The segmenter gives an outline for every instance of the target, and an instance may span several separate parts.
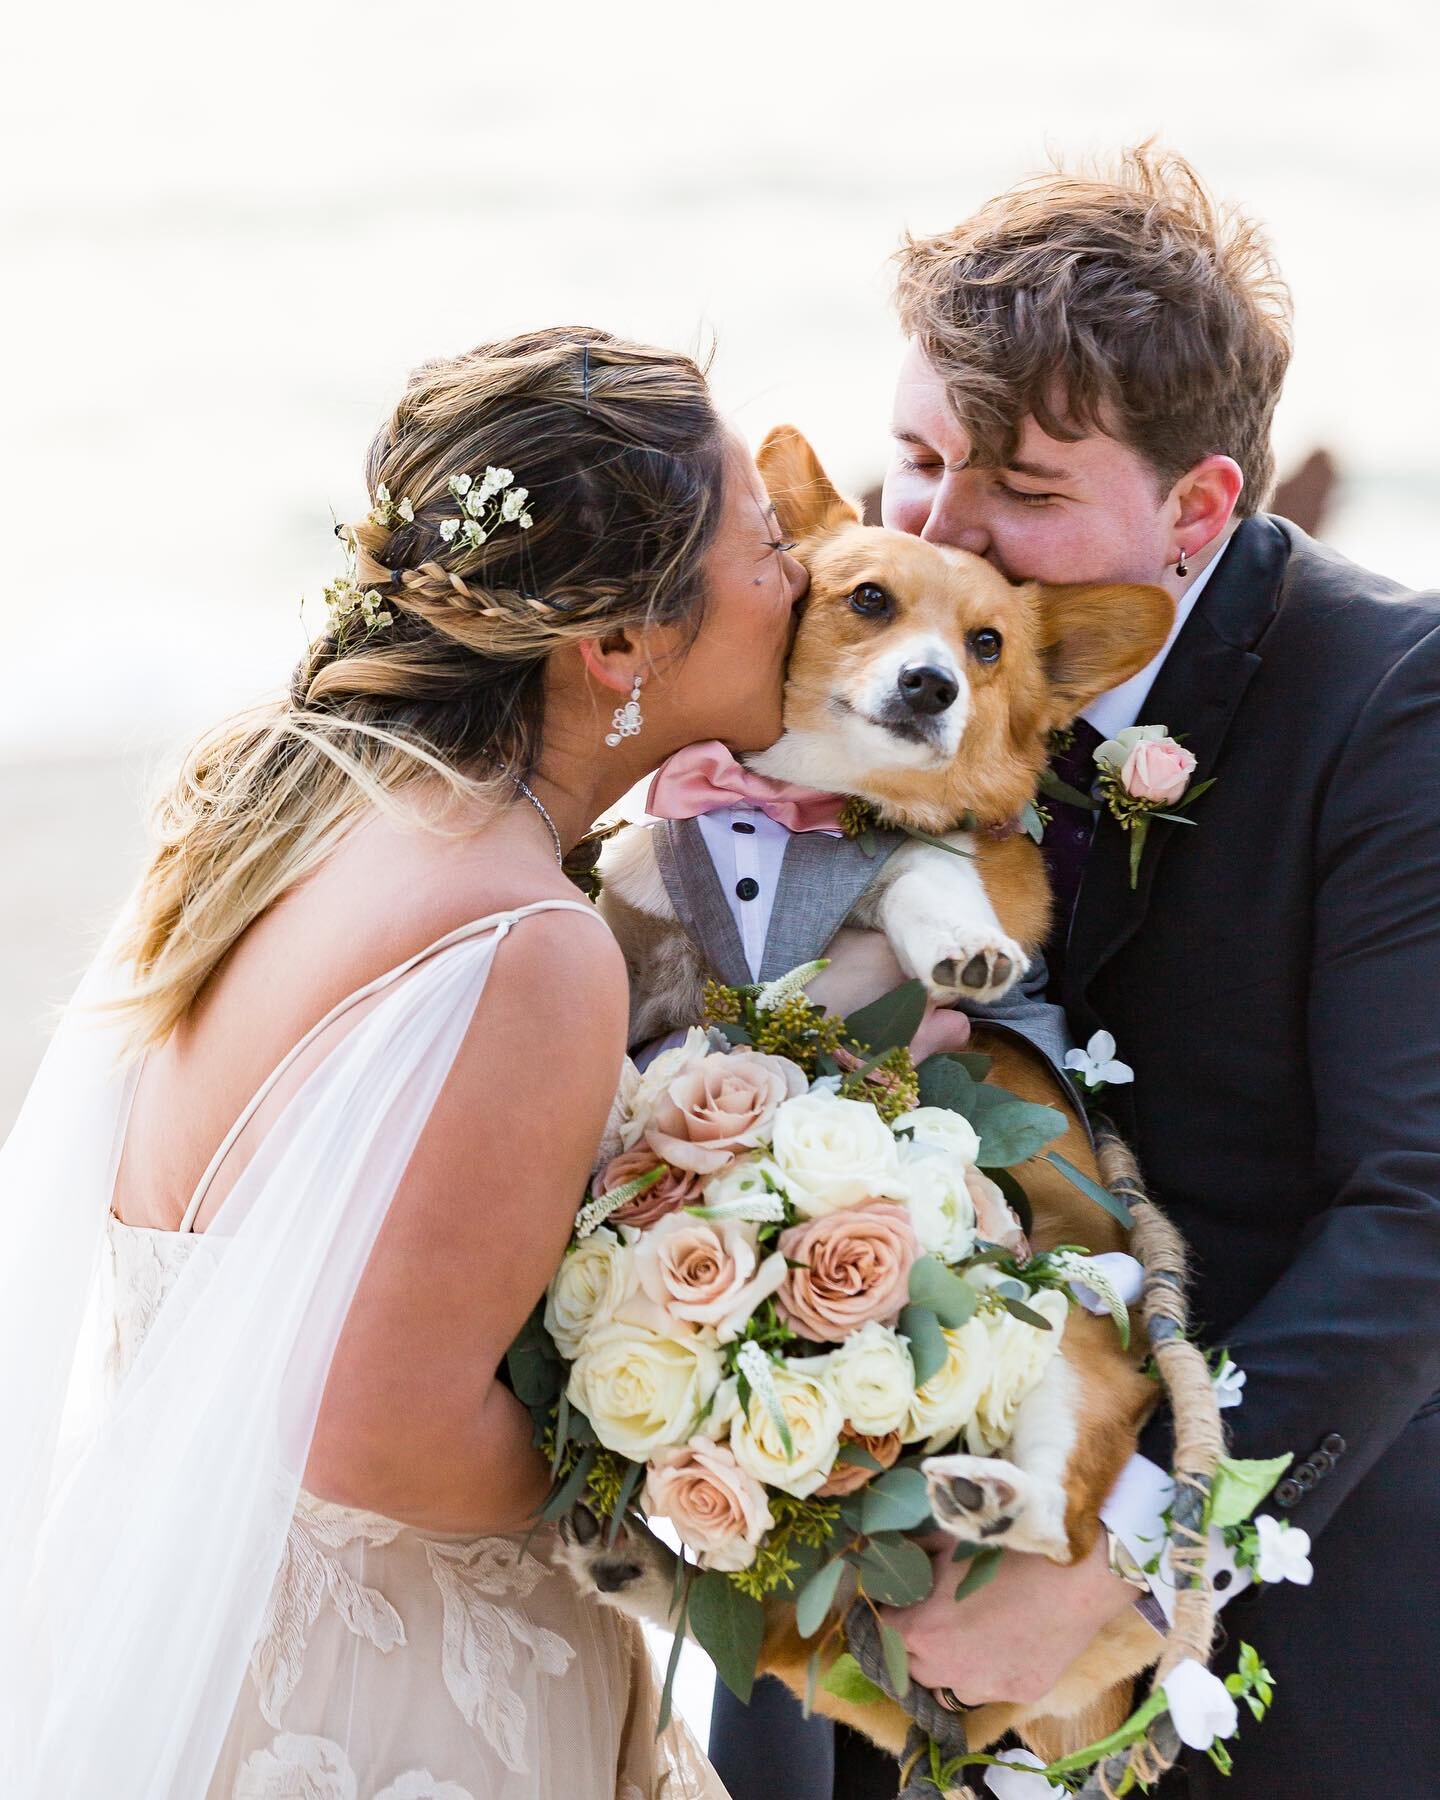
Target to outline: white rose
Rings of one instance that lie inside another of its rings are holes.
[[[681,1044],[661,1053],[640,1073],[628,1098],[628,1116],[621,1130],[621,1144],[624,1149],[632,1148],[641,1140],[657,1102],[677,1076],[695,1066],[713,1051],[705,1030],[691,1026]]]
[[[788,1427],[794,1451],[793,1459],[788,1457],[773,1417],[760,1395],[751,1391],[748,1415],[737,1416],[732,1426],[730,1443],[737,1463],[762,1484],[805,1499],[825,1482],[838,1452],[844,1418],[837,1400],[818,1377],[807,1372],[810,1366],[806,1361],[790,1361],[771,1369],[778,1405]]]
[[[989,1367],[989,1340],[982,1318],[978,1313],[959,1328],[942,1331],[948,1349],[947,1362],[916,1391],[902,1433],[905,1442],[933,1441],[936,1449],[970,1421],[986,1383]]]
[[[782,1193],[784,1185],[782,1172],[767,1154],[757,1152],[739,1158],[727,1169],[707,1179],[703,1186],[702,1205],[719,1209],[735,1209],[735,1216],[747,1216],[741,1209],[751,1208],[757,1217],[773,1215],[776,1222],[784,1219]]]
[[[784,1178],[788,1194],[802,1216],[813,1219],[874,1198],[905,1199],[906,1191],[901,1178],[897,1145],[889,1127],[869,1104],[842,1098],[822,1088],[788,1100],[778,1109],[773,1126],[772,1152]]]
[[[913,1364],[908,1349],[894,1329],[872,1320],[851,1335],[839,1349],[823,1357],[808,1359],[805,1367],[820,1374],[820,1379],[835,1398],[848,1425],[861,1435],[879,1437],[899,1429],[908,1415],[914,1396]]]
[[[900,1145],[901,1169],[909,1191],[906,1202],[919,1244],[924,1251],[933,1253],[949,1264],[961,1261],[975,1249],[976,1213],[966,1182],[966,1170],[949,1149],[937,1147],[929,1140]]]
[[[573,1362],[592,1327],[609,1322],[634,1286],[632,1254],[613,1230],[602,1227],[580,1242],[563,1260],[548,1289],[543,1323],[563,1357]]]
[[[609,1112],[597,1155],[592,1166],[592,1176],[622,1152],[626,1129],[632,1115],[634,1098],[639,1088],[641,1076],[633,1061],[627,1055],[623,1061],[619,1082]]]
[[[929,1106],[922,1106],[900,1116],[894,1122],[894,1131],[911,1130],[915,1143],[944,1148],[966,1167],[974,1165],[979,1155],[980,1139],[972,1124],[962,1115],[948,1108]]]
[[[616,1322],[591,1331],[572,1370],[567,1391],[570,1401],[586,1415],[603,1446],[637,1462],[689,1439],[707,1402],[722,1380],[721,1354],[699,1337],[676,1340],[640,1325]]]
[[[1009,1443],[1019,1405],[1034,1390],[1059,1346],[1069,1308],[1065,1295],[1055,1288],[1027,1294],[1024,1304],[1052,1322],[1048,1332],[1028,1324],[999,1309],[980,1314],[988,1341],[988,1377],[967,1430],[967,1440],[972,1454],[994,1455]]]

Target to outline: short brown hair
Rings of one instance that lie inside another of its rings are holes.
[[[1124,152],[1114,170],[1073,173],[1058,168],[1005,192],[953,230],[930,238],[908,237],[898,253],[897,301],[902,327],[940,372],[957,418],[970,437],[974,462],[1000,467],[1014,455],[1023,420],[1031,414],[1049,435],[1070,442],[1097,429],[1130,446],[1152,466],[1163,489],[1207,454],[1231,455],[1245,475],[1240,516],[1260,510],[1274,486],[1271,421],[1290,356],[1290,299],[1266,236],[1254,221],[1216,201],[1188,162],[1144,144]]]

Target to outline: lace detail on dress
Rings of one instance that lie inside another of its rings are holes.
[[[344,1565],[339,1553],[356,1542],[381,1546],[393,1542],[402,1528],[398,1523],[329,1503],[302,1492],[289,1531],[283,1560],[277,1575],[250,1664],[262,1713],[269,1723],[279,1728],[283,1711],[300,1678],[309,1635],[327,1598],[349,1630],[384,1654],[407,1641],[402,1617],[377,1589],[363,1585]]]
[[[526,1598],[551,1571],[506,1539],[485,1539],[454,1544],[427,1540],[423,1547],[444,1604],[442,1670],[449,1693],[466,1721],[477,1727],[511,1770],[523,1773],[527,1715],[523,1701],[510,1682],[518,1645],[528,1651],[540,1673],[554,1677],[564,1675],[574,1657],[574,1648],[563,1638],[514,1609],[493,1604],[497,1597]]]
[[[240,1771],[233,1790],[233,1800],[357,1800],[357,1779],[343,1748],[331,1739],[314,1735],[279,1733],[270,1746],[252,1753]],[[375,1795],[373,1800],[476,1800],[470,1791],[457,1783],[438,1780],[424,1768],[407,1771]]]

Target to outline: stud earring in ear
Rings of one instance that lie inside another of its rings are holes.
[[[629,700],[615,710],[612,717],[612,729],[603,740],[608,747],[618,747],[624,739],[638,735],[644,723],[640,705],[642,678],[636,674]]]

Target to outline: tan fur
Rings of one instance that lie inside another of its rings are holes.
[[[1087,702],[1147,664],[1168,636],[1174,605],[1162,589],[1099,584],[1013,586],[982,559],[860,524],[858,510],[833,489],[803,436],[784,426],[769,435],[757,459],[783,521],[811,575],[811,589],[787,676],[783,735],[776,747],[746,760],[761,773],[870,799],[887,822],[948,834],[966,813],[993,827],[1013,822],[1035,791],[1051,728],[1069,723]],[[1111,1321],[1073,1310],[1058,1352],[1073,1375],[1077,1417],[1064,1475],[1064,1561],[1085,1557],[1099,1532],[1098,1509],[1131,1453],[1155,1389],[1139,1372],[1140,1350],[1124,1351]],[[699,1018],[704,967],[673,916],[647,830],[622,833],[606,851],[603,906],[625,949],[633,986],[633,1037],[645,1039]],[[966,1722],[973,1748],[1016,1730],[1042,1756],[1061,1755],[1118,1724],[1129,1709],[1131,1678],[1155,1658],[1159,1644],[1150,1626],[1131,1611],[1100,1635],[1040,1703],[981,1707]],[[947,755],[910,745],[888,763],[885,733],[860,720],[877,660],[897,633],[947,646],[969,692],[963,730]],[[977,854],[985,895],[1008,936],[1029,950],[1045,941],[1051,906],[1042,857],[1028,837],[981,835],[965,840]],[[1046,1162],[1033,1160],[1017,1172],[1033,1205],[1035,1249],[1071,1242],[1097,1252],[1124,1248],[1124,1230]],[[1040,1055],[1012,1038],[976,1026],[973,1045],[993,1058],[995,1081],[1019,1095],[1062,1108],[1071,1122],[1055,1149],[1096,1181],[1100,1173],[1072,1100]],[[792,1605],[771,1599],[760,1666],[803,1695],[814,1642],[799,1637]],[[907,1725],[898,1706],[844,1703],[821,1689],[814,1704],[898,1753]],[[867,581],[885,589],[893,611],[880,625],[855,613],[848,596]],[[1005,642],[999,661],[987,666],[967,649],[973,632],[999,630]],[[886,879],[882,874],[848,922],[874,928]],[[570,1562],[581,1578],[605,1552],[571,1547]],[[661,1563],[671,1554],[653,1540],[638,1553]],[[623,1588],[603,1596],[624,1608]]]

